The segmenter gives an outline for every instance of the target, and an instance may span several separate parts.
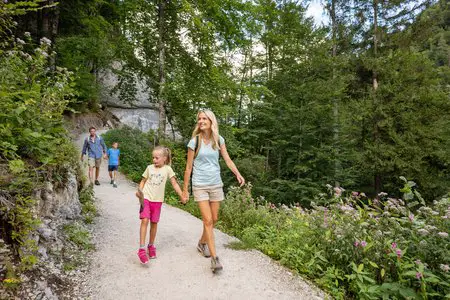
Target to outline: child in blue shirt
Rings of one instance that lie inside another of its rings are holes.
[[[116,180],[120,157],[120,151],[118,148],[118,142],[113,142],[112,147],[113,148],[108,149],[107,153],[108,159],[108,169],[111,180],[110,184],[113,184],[113,187],[117,188]]]

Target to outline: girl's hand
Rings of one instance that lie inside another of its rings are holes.
[[[237,177],[236,178],[241,188],[245,183],[245,179],[239,174],[235,176]]]

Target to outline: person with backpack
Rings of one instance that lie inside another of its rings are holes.
[[[94,166],[96,170],[95,179],[95,185],[100,185],[98,180],[101,163],[102,157],[106,159],[106,153],[107,149],[104,141],[101,137],[96,135],[96,131],[95,127],[90,127],[89,130],[90,135],[84,140],[84,144],[82,149],[81,158],[82,162],[84,159],[84,155],[88,154],[88,163],[89,169],[88,174],[91,185],[94,183],[94,178],[93,174]]]
[[[216,117],[212,111],[208,110],[203,110],[198,112],[197,117],[197,123],[192,135],[192,138],[188,144],[187,164],[184,176],[183,195],[182,199],[185,203],[189,198],[188,188],[192,173],[192,192],[195,200],[198,204],[201,213],[203,224],[203,232],[197,246],[198,251],[205,257],[211,257],[211,269],[214,273],[223,269],[223,267],[216,253],[214,235],[213,229],[218,219],[220,204],[224,199],[223,184],[220,173],[219,154],[222,156],[226,164],[235,175],[240,186],[245,185],[245,180],[241,175],[229,155],[227,151],[224,138],[219,135],[219,129]]]

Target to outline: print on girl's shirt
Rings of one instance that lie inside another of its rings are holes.
[[[164,179],[164,175],[163,177],[162,174],[158,173],[159,174],[150,174],[150,178],[149,178],[151,186],[159,186],[163,183]]]

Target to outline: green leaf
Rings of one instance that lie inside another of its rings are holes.
[[[10,170],[13,174],[18,174],[22,173],[25,169],[25,165],[23,161],[19,159],[15,159],[17,160],[13,160],[9,161],[8,165]]]
[[[385,270],[383,267],[380,272],[381,277],[383,278],[385,275]]]
[[[361,273],[364,267],[364,264],[360,264],[358,267],[357,272],[360,273]]]
[[[374,262],[370,261],[369,264],[375,268],[379,268],[377,264]]]

